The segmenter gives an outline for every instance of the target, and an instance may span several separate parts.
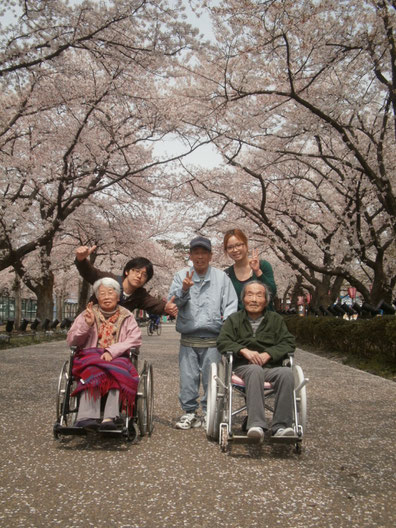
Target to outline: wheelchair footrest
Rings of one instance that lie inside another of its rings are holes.
[[[130,431],[128,432],[125,426],[121,425],[116,429],[98,429],[94,431],[90,431],[85,429],[81,427],[65,426],[61,426],[60,424],[56,423],[53,428],[54,435],[74,436],[78,436],[97,435],[105,437],[135,436],[137,435]]]
[[[236,444],[247,444],[245,443],[252,444],[258,444],[260,443],[260,439],[256,437],[249,437],[246,435],[233,435],[228,439],[231,441]]]
[[[274,444],[295,444],[302,441],[302,436],[294,436],[274,437],[269,434],[265,434],[264,443],[268,442]],[[246,435],[232,435],[229,437],[229,441],[235,444],[258,444],[262,443],[259,438],[254,437],[250,438]]]
[[[66,426],[62,426],[59,424],[55,424],[54,427],[54,433],[61,435],[69,436],[73,435],[78,436],[84,436],[88,433],[87,432],[86,430],[80,427]]]
[[[301,442],[302,440],[302,436],[296,436],[280,436],[278,437],[274,436],[270,436],[269,439],[270,443],[277,444],[294,444],[297,442]]]

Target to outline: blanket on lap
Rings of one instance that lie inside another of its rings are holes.
[[[99,358],[105,350],[98,348],[90,348],[79,351],[74,359],[72,373],[75,378],[79,380],[77,387],[73,392],[72,396],[76,395],[82,391],[87,390],[94,399],[99,398],[106,394],[110,389],[116,389],[120,391],[120,401],[123,409],[127,408],[130,415],[132,414],[139,380],[139,376],[133,364],[126,357],[119,357],[115,358],[111,361],[105,361]]]

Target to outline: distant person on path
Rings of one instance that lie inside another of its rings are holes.
[[[270,299],[269,291],[266,285],[257,281],[247,282],[242,291],[242,300],[245,308],[233,314],[225,321],[217,341],[218,350],[223,354],[233,352],[233,365],[235,374],[244,380],[246,389],[246,399],[248,418],[247,425],[248,431],[246,436],[263,441],[265,432],[268,428],[265,415],[264,381],[272,382],[276,393],[275,406],[271,427],[273,436],[294,436],[293,421],[293,403],[294,377],[291,367],[282,367],[282,361],[295,350],[295,340],[288,330],[282,316],[267,309]]]
[[[80,380],[72,396],[81,394],[75,427],[81,427],[89,430],[102,429],[113,430],[117,429],[117,421],[119,417],[120,403],[126,406],[132,414],[139,377],[136,369],[128,358],[121,356],[131,348],[142,345],[141,332],[132,313],[118,305],[120,294],[120,287],[117,281],[109,277],[105,277],[95,282],[93,288],[99,304],[88,303],[86,310],[76,318],[67,335],[67,343],[71,346],[76,346],[80,349],[75,356],[73,363],[73,375]],[[100,424],[100,407],[101,397],[108,394],[104,410],[103,420]]]
[[[234,262],[233,266],[228,267],[225,271],[231,279],[238,296],[238,309],[243,309],[243,304],[241,298],[241,292],[245,284],[253,280],[259,281],[269,287],[271,298],[275,297],[277,289],[271,264],[265,260],[259,260],[257,249],[253,249],[251,257],[249,257],[248,248],[248,240],[245,234],[240,229],[236,228],[226,232],[224,236],[224,251]],[[274,310],[272,300],[267,310]]]
[[[149,327],[152,332],[156,331],[161,323],[160,316],[159,316],[155,314],[149,314]]]
[[[180,380],[180,391],[179,398],[184,414],[176,424],[177,429],[188,429],[206,424],[207,392],[208,380],[211,362],[219,362],[220,356],[216,347],[216,340],[224,320],[231,314],[237,310],[237,296],[230,280],[224,272],[211,266],[212,250],[210,239],[199,236],[190,241],[190,256],[193,266],[185,268],[175,274],[169,293],[169,298],[174,298],[179,311],[176,323],[176,329],[181,335],[179,358]],[[203,415],[202,419],[198,417],[197,411],[199,405],[198,401],[201,376],[204,393],[201,403]]]
[[[150,313],[159,315],[168,314],[175,317],[177,314],[177,307],[173,299],[166,301],[150,295],[143,286],[153,277],[153,265],[149,260],[143,257],[136,257],[126,263],[121,276],[117,276],[110,272],[104,272],[96,268],[89,262],[88,257],[97,247],[80,246],[76,251],[76,257],[75,264],[81,276],[88,282],[92,284],[101,277],[111,277],[115,279],[119,282],[121,289],[120,304],[132,312],[136,309],[142,309]]]

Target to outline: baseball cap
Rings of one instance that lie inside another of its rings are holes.
[[[196,247],[201,247],[211,252],[212,249],[210,240],[204,237],[200,236],[198,236],[191,240],[190,245],[190,250]]]

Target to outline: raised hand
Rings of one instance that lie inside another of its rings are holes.
[[[175,299],[175,296],[172,296],[172,297],[165,305],[164,309],[165,313],[166,313],[174,317],[176,317],[178,313],[178,308],[176,304],[174,303]]]
[[[78,261],[82,261],[88,258],[91,253],[96,250],[97,246],[96,245],[91,247],[87,246],[81,246],[76,249],[76,258]]]
[[[257,248],[252,250],[252,255],[249,259],[249,265],[250,267],[256,275],[261,275],[260,264]]]
[[[94,326],[93,325],[95,321],[95,317],[92,309],[93,305],[93,302],[89,302],[84,313],[85,322],[90,326]]]
[[[194,272],[193,270],[190,272],[187,271],[185,279],[184,279],[182,284],[182,288],[184,291],[188,291],[191,286],[193,286],[194,282],[192,279]]]

